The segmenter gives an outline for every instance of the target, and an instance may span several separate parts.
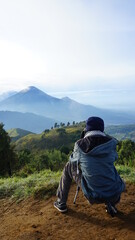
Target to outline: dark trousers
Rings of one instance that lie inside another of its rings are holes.
[[[60,201],[66,203],[67,201],[68,195],[72,181],[73,179],[80,187],[81,179],[81,171],[79,171],[78,175],[77,172],[77,163],[75,162],[68,161],[63,170],[63,172],[62,176],[60,180],[59,186],[57,190],[57,196]]]
[[[69,161],[65,166],[63,170],[63,172],[62,176],[60,180],[59,186],[57,190],[57,196],[60,201],[64,203],[66,203],[68,198],[68,195],[72,181],[73,179],[77,184],[77,185],[81,186],[81,179],[82,173],[81,175],[81,170],[79,170],[79,174],[77,174],[77,164],[78,163]],[[91,198],[87,199],[91,204],[97,203],[98,204],[103,203],[107,204],[109,202],[114,205],[118,203],[120,200],[120,195],[117,195],[113,196],[109,199],[95,199]]]

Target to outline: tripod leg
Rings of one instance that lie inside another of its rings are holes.
[[[80,186],[77,186],[76,194],[75,195],[73,203],[75,204],[76,202],[77,196],[79,192],[80,188]]]

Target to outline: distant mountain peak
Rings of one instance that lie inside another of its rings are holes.
[[[72,100],[70,98],[66,96],[66,97],[61,98],[64,100],[69,100],[67,101]]]
[[[36,97],[39,98],[40,97],[49,99],[52,98],[54,97],[52,97],[38,88],[34,86],[28,86],[28,87],[24,89],[19,92],[18,91],[18,96],[21,95],[25,97],[28,96],[32,96],[33,97],[33,101]]]
[[[28,89],[33,90],[34,89],[38,89],[34,86],[28,86]]]
[[[23,93],[29,92],[32,91],[38,91],[43,92],[41,90],[33,86],[28,86],[28,87],[20,91]]]

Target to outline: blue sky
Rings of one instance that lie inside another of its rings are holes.
[[[48,93],[58,97],[68,96],[82,103],[108,108],[120,108],[122,109],[131,107],[131,103],[135,103],[134,91],[135,87],[135,0],[30,0],[0,0],[0,93],[12,90],[20,90],[28,86],[33,85]]]

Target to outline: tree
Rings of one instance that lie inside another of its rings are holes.
[[[60,127],[64,127],[65,125],[65,123],[61,122],[60,125]]]
[[[67,122],[67,126],[70,126],[70,122]]]
[[[60,150],[61,152],[66,154],[67,155],[68,155],[70,151],[69,147],[62,145],[64,146],[61,146]]]
[[[44,132],[45,133],[49,133],[50,130],[49,129],[45,129]]]
[[[57,122],[55,122],[54,127],[55,128],[59,127],[58,126]]]
[[[74,120],[72,124],[75,125],[75,121]]]
[[[118,147],[117,145],[118,157],[118,163],[121,164],[131,166],[135,166],[135,142],[134,142],[129,139],[125,139],[127,140],[120,141]]]
[[[10,177],[12,174],[12,170],[13,170],[16,163],[16,155],[14,149],[13,145],[12,147],[11,144],[11,140],[8,134],[5,130],[4,128],[4,124],[2,123],[0,123],[0,175],[3,175],[8,174]]]
[[[22,168],[23,167],[31,161],[32,157],[31,156],[31,152],[27,149],[23,149],[25,150],[21,150],[18,154],[18,169]]]

